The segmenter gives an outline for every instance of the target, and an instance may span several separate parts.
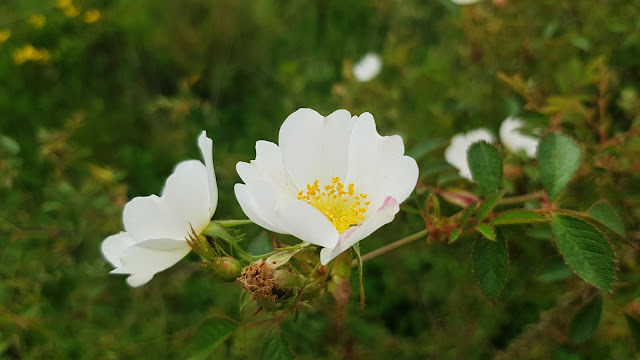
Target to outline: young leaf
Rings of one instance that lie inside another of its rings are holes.
[[[495,241],[491,241],[484,238],[480,237],[474,242],[472,252],[472,268],[476,278],[483,292],[491,301],[495,301],[501,294],[507,280],[508,266],[508,257],[506,240],[498,228],[496,231],[497,236]]]
[[[613,208],[610,203],[604,200],[602,200],[593,204],[588,211],[589,216],[607,227],[619,235],[624,235],[624,226],[620,218]]]
[[[572,343],[580,343],[592,337],[598,326],[600,320],[602,309],[602,295],[599,294],[575,314],[571,322],[569,332],[569,338]]]
[[[476,218],[476,222],[479,223],[491,212],[496,205],[499,200],[504,196],[506,190],[501,190],[486,197],[484,201],[483,201],[478,208]]]
[[[461,230],[459,229],[455,229],[450,233],[449,242],[449,243],[453,243],[454,242],[458,239],[461,234]]]
[[[496,239],[496,234],[492,226],[487,224],[481,224],[477,225],[476,230],[486,238],[493,241]]]
[[[581,155],[580,149],[574,141],[563,135],[553,132],[548,134],[540,141],[537,152],[537,158],[540,168],[541,179],[544,187],[550,200],[554,201],[557,197],[567,185],[575,172],[578,169]]]
[[[477,183],[482,193],[486,195],[494,193],[500,189],[503,170],[502,160],[497,149],[492,145],[486,142],[482,141],[472,144],[469,148],[467,154],[467,159],[472,176]]]
[[[465,228],[465,226],[468,222],[471,216],[474,212],[476,208],[477,203],[475,201],[466,208],[463,211],[460,224],[462,228]]]
[[[606,237],[590,224],[580,219],[564,215],[552,215],[552,229],[558,249],[569,267],[580,277],[603,291],[610,291],[613,286],[616,268],[613,250]]]
[[[274,327],[268,334],[262,347],[261,354],[261,360],[289,360],[294,359],[294,355],[283,333],[278,327]]]
[[[513,209],[505,212],[495,217],[490,224],[497,225],[525,224],[532,223],[537,223],[546,222],[549,220],[542,215],[529,210],[521,209]]]
[[[198,330],[190,347],[190,355],[189,360],[200,360],[207,359],[212,352],[229,337],[238,326],[236,323],[229,319],[225,318],[211,318],[204,321]]]

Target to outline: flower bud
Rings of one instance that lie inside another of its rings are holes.
[[[222,257],[218,257],[209,261],[203,261],[202,266],[217,280],[223,282],[228,282],[235,281],[240,275],[242,271],[242,267],[238,260],[231,257],[226,256]]]

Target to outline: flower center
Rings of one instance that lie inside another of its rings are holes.
[[[354,184],[350,184],[345,187],[340,181],[339,177],[333,177],[330,185],[325,185],[322,191],[316,178],[313,184],[307,184],[307,191],[301,190],[298,194],[298,199],[303,200],[322,212],[333,225],[340,234],[348,229],[358,225],[364,221],[364,213],[367,211],[370,201],[366,201],[367,194],[362,194],[356,195],[354,188]]]

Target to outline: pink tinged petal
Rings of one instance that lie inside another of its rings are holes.
[[[201,150],[206,168],[206,176],[208,184],[209,204],[209,219],[213,216],[217,207],[218,199],[218,194],[217,185],[213,163],[212,150],[212,139],[208,138],[204,130],[198,138],[198,144]]]
[[[341,253],[351,247],[359,241],[365,238],[384,225],[392,221],[399,210],[399,202],[394,198],[388,195],[385,199],[381,207],[361,224],[348,230],[341,234],[338,243],[334,248],[326,247],[321,250],[320,256],[321,264],[325,265]]]
[[[313,183],[317,179],[322,184],[328,184],[332,178],[337,176],[343,179],[346,175],[348,163],[347,157],[351,133],[356,119],[346,110],[338,110],[328,116],[324,117],[312,109],[299,109],[288,117],[281,127],[279,135],[279,144],[281,149],[284,166],[290,176],[292,181],[299,190],[305,189],[307,184]]]
[[[369,209],[375,209],[381,206],[387,196],[392,196],[399,202],[404,201],[411,193],[415,187],[418,179],[418,167],[414,159],[404,155],[404,146],[401,136],[380,136],[377,131],[373,117],[370,113],[364,113],[359,118],[354,126],[349,148],[349,164],[347,176],[345,183],[353,183],[356,193],[364,193],[368,195],[367,200],[371,202]]]
[[[291,180],[283,165],[281,149],[275,144],[267,141],[258,141],[256,144],[256,159],[249,163],[239,162],[236,167],[238,173],[241,178],[246,184],[250,184],[254,181],[259,180],[269,182],[277,194],[280,201],[292,199],[297,197],[298,190]]]
[[[112,235],[108,237],[102,242],[101,246],[101,250],[104,257],[116,268],[122,266],[120,259],[121,254],[130,246],[135,244],[134,240],[125,232],[120,232],[120,233]]]
[[[306,242],[325,247],[335,247],[338,242],[339,233],[327,218],[319,211],[307,203],[303,201],[295,199],[296,200],[289,200],[274,210],[277,215],[281,224],[288,234],[290,234]]]
[[[287,234],[286,230],[277,225],[277,219],[274,212],[275,206],[275,197],[269,192],[265,193],[265,189],[269,188],[268,184],[264,182],[256,182],[251,186],[243,184],[236,184],[234,188],[236,197],[243,211],[252,222],[270,231]]]
[[[135,287],[146,284],[155,274],[164,270],[172,266],[189,253],[191,249],[185,240],[165,239],[156,239],[146,240],[135,244],[127,248],[120,257],[122,265],[110,273],[115,274],[131,274],[127,280],[130,285]]]

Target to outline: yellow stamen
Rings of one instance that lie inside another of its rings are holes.
[[[314,181],[313,185],[307,184],[306,191],[301,190],[298,194],[298,199],[306,202],[313,206],[324,214],[331,222],[338,232],[342,233],[350,228],[358,225],[364,221],[364,216],[371,201],[366,201],[362,206],[362,200],[366,198],[368,194],[363,194],[355,195],[354,184],[348,184],[345,192],[345,187],[340,181],[339,177],[333,177],[329,185],[323,187],[325,191],[321,191],[318,180]]]

